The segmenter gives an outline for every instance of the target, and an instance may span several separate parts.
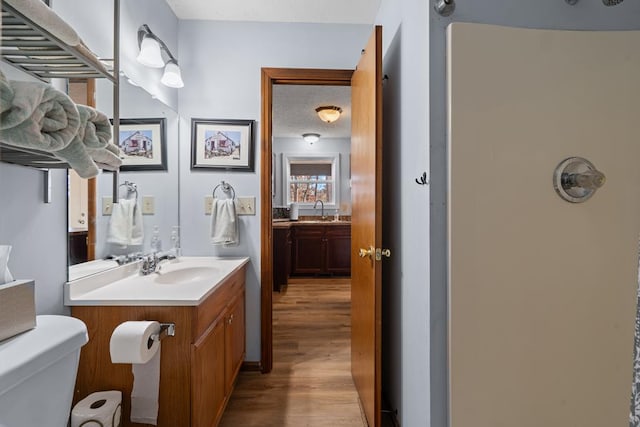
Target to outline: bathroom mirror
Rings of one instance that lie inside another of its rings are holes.
[[[78,207],[89,203],[85,180],[80,180],[80,197],[68,192],[69,216],[68,220],[69,254],[68,280],[73,280],[118,266],[116,262],[104,258],[137,252],[148,252],[150,248],[149,242],[155,226],[159,231],[163,250],[170,249],[171,228],[179,225],[178,202],[179,193],[178,150],[179,117],[175,108],[171,108],[157,97],[153,96],[125,74],[121,73],[119,91],[119,102],[121,126],[121,138],[128,132],[136,131],[130,126],[123,126],[122,122],[163,123],[156,128],[161,131],[162,144],[166,158],[162,160],[162,167],[151,169],[138,164],[123,168],[120,173],[119,184],[129,182],[135,184],[137,191],[137,207],[142,210],[143,236],[141,245],[124,246],[107,242],[113,191],[113,173],[101,171],[96,179],[95,193],[92,197],[95,205],[95,217]],[[121,70],[134,70],[129,74],[136,74],[136,65],[132,60],[132,50],[136,49],[137,38],[132,36],[140,24],[131,17],[139,16],[136,0],[121,0]],[[109,82],[97,80],[95,84],[96,108],[111,117],[113,98],[113,87]],[[95,246],[88,252],[87,228],[90,223],[94,228]],[[128,194],[126,187],[121,185],[118,198],[133,198],[135,194]],[[69,181],[73,187],[74,178],[71,173]],[[142,126],[142,134],[148,126]]]

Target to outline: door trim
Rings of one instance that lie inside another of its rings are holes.
[[[272,167],[272,112],[273,84],[296,85],[350,86],[353,70],[325,69],[267,68],[261,68],[261,174],[260,178],[261,210],[261,343],[261,373],[270,373],[273,365],[272,312],[272,295],[273,291],[272,270],[273,266],[272,241],[272,221],[271,217],[272,205],[271,183]]]

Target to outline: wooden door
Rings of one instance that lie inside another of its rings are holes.
[[[352,266],[351,367],[353,377],[369,426],[380,426],[381,377],[381,263],[374,256],[358,257],[359,249],[380,248],[382,231],[381,221],[382,159],[382,79],[381,50],[382,28],[377,25],[364,50],[352,79],[352,143],[351,150],[352,172]]]
[[[451,24],[448,34],[449,146],[449,339],[450,427],[563,426],[600,427],[629,425],[640,222],[640,169],[637,164],[640,157],[640,83],[640,31],[603,32],[534,30],[461,23]],[[576,156],[585,158],[607,176],[605,184],[583,203],[571,203],[560,198],[554,186],[554,170],[563,160]]]

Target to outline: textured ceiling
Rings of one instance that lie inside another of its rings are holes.
[[[313,0],[167,0],[167,2],[179,19],[216,20],[242,21],[285,22],[361,24],[373,24],[381,0],[325,0],[321,1]]]
[[[274,85],[272,110],[273,136],[279,138],[300,138],[303,133],[318,133],[323,138],[339,138],[350,137],[351,131],[351,115],[350,96],[351,88],[347,86],[317,86],[295,85]],[[318,106],[333,105],[343,108],[342,115],[337,121],[329,124],[320,120],[315,110]]]

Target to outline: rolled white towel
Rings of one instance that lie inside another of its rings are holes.
[[[70,144],[77,134],[80,124],[80,116],[76,105],[67,95],[47,84],[40,82],[7,81],[4,75],[0,75],[0,137],[2,142],[15,146],[51,152],[63,149]]]

